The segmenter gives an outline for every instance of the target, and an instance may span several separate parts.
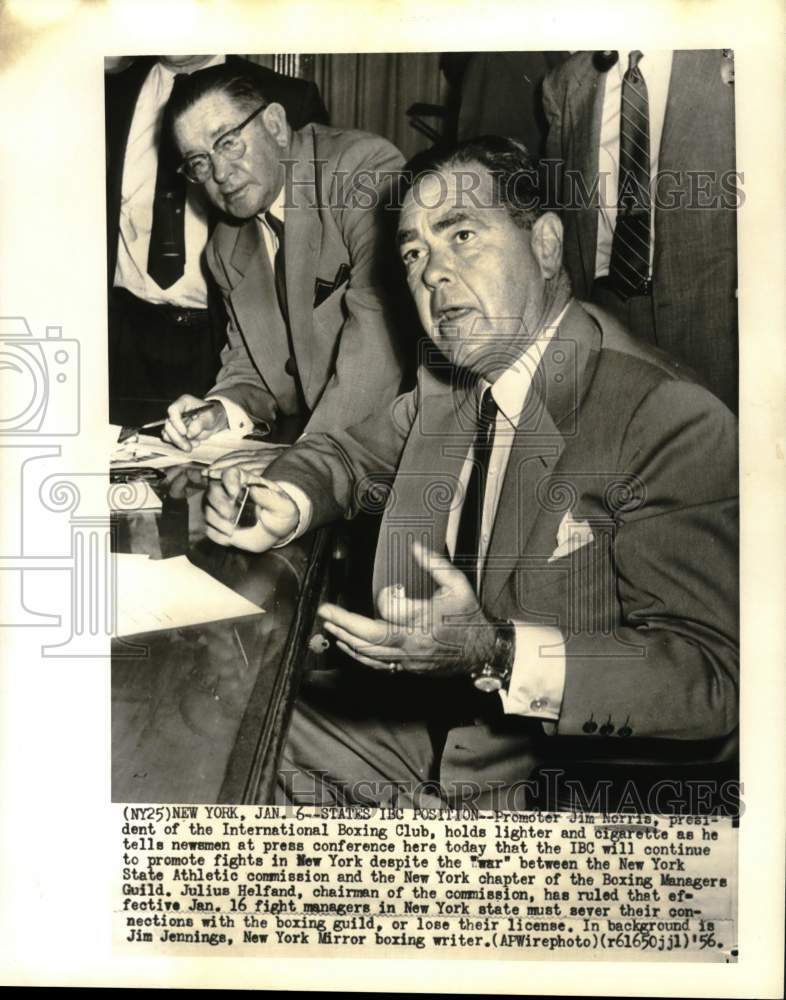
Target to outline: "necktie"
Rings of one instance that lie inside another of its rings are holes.
[[[274,261],[274,276],[277,299],[286,330],[289,354],[289,358],[285,364],[285,370],[295,381],[298,398],[302,412],[308,412],[295,356],[289,317],[285,265],[285,227],[283,222],[269,211],[264,214],[266,222],[276,237],[277,245]]]
[[[289,320],[286,284],[284,238],[284,223],[269,211],[265,213],[266,222],[277,239],[277,248],[274,261],[274,272],[277,297],[281,313],[288,330],[289,330]]]
[[[623,77],[621,102],[618,212],[613,238],[608,278],[612,288],[624,299],[646,292],[649,275],[650,247],[650,166],[649,111],[647,87],[638,65],[643,53],[635,49],[630,53],[628,69]]]
[[[185,241],[184,222],[186,191],[186,178],[177,170],[180,160],[170,126],[169,106],[176,91],[187,78],[187,74],[177,74],[169,100],[163,111],[158,150],[158,161],[147,269],[149,274],[162,289],[170,288],[183,274],[185,267]]]
[[[454,563],[464,571],[474,585],[478,585],[478,562],[483,504],[491,454],[493,446],[496,418],[498,409],[491,392],[487,387],[480,401],[476,431],[473,444],[472,467],[459,520],[454,557]]]

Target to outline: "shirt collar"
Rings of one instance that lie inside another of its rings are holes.
[[[173,78],[180,73],[188,72],[185,70],[174,69],[157,59],[156,66],[160,73]],[[217,65],[223,65],[226,60],[226,55],[216,55],[199,67],[199,71]]]
[[[269,223],[266,217],[269,214],[273,215],[280,223],[284,224],[284,216],[285,212],[284,205],[284,196],[285,188],[283,184],[281,190],[267,210],[258,213],[256,217],[259,222],[275,237],[276,235]]]
[[[268,210],[276,219],[283,223],[284,221],[284,209],[285,185],[282,184],[281,189]]]
[[[510,424],[515,427],[522,411],[533,379],[547,346],[556,333],[571,303],[570,299],[552,323],[541,330],[538,337],[531,343],[518,359],[491,384],[484,379],[480,381],[481,396],[490,385],[495,403]]]
[[[670,72],[673,56],[673,50],[659,50],[641,50],[642,56],[638,67],[642,75],[646,78],[648,73],[651,80],[656,76]],[[616,66],[620,81],[628,69],[631,50],[623,50],[619,52],[619,56]]]

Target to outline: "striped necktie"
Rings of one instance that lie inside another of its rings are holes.
[[[646,84],[639,68],[642,52],[634,49],[630,54],[628,71],[623,75],[621,105],[618,206],[618,213],[613,237],[608,279],[612,288],[624,299],[647,292],[649,278],[651,237],[649,108]]]

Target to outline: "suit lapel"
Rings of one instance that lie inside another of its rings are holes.
[[[293,380],[285,371],[288,354],[286,332],[277,301],[273,272],[257,219],[250,219],[236,230],[237,236],[224,277],[230,288],[229,298],[248,351],[263,381],[287,411],[292,406],[294,393]],[[219,262],[224,260],[223,255],[218,253]]]
[[[492,608],[514,570],[521,566],[533,531],[542,508],[540,495],[564,449],[564,440],[556,424],[543,403],[538,392],[533,388],[530,398],[535,400],[534,410],[543,409],[535,427],[520,423],[511,451],[482,575],[481,590],[484,605]]]
[[[670,170],[684,163],[683,148],[694,141],[701,108],[706,107],[706,92],[720,77],[720,54],[716,51],[699,51],[683,50],[674,52],[660,150],[659,171]]]
[[[550,480],[566,446],[566,441],[577,433],[577,410],[593,375],[600,348],[600,332],[575,301],[570,306],[558,331],[546,349],[520,420],[510,455],[482,577],[481,593],[485,607],[492,609],[514,570],[525,568],[528,556],[539,558],[546,554],[535,530],[544,526],[544,518],[559,523],[564,511],[552,510]],[[544,528],[549,538],[555,534],[550,523]]]
[[[233,273],[225,275],[231,288],[233,288],[241,282],[245,276],[253,259],[265,251],[263,240],[259,228],[259,222],[254,218],[234,227],[235,241],[229,256],[229,263]]]
[[[285,188],[285,268],[290,326],[296,358],[304,390],[308,388],[312,367],[313,313],[315,289],[321,239],[321,226],[319,211],[322,203],[319,179],[315,174],[316,155],[312,130],[293,132],[290,154],[287,158]]]
[[[382,587],[401,582],[410,597],[428,597],[432,592],[431,579],[416,565],[411,552],[412,541],[419,540],[437,552],[444,552],[449,514],[457,501],[460,474],[474,435],[476,393],[472,387],[455,390],[449,382],[441,382],[423,368],[420,374],[420,401],[415,422],[400,462],[390,499],[381,526],[375,562],[373,591],[376,596]]]

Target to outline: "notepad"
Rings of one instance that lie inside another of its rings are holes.
[[[153,436],[141,434],[134,438],[121,443],[115,443],[111,453],[112,466],[116,468],[129,468],[141,465],[156,468],[181,464],[194,463],[209,465],[235,451],[250,451],[279,450],[280,445],[240,437],[229,429],[218,432],[205,440],[195,444],[190,452],[185,452],[173,445]]]
[[[258,614],[265,611],[194,565],[184,556],[154,561],[140,554],[117,553],[113,557],[116,561],[116,627],[113,634],[119,638],[145,632],[157,631]]]

